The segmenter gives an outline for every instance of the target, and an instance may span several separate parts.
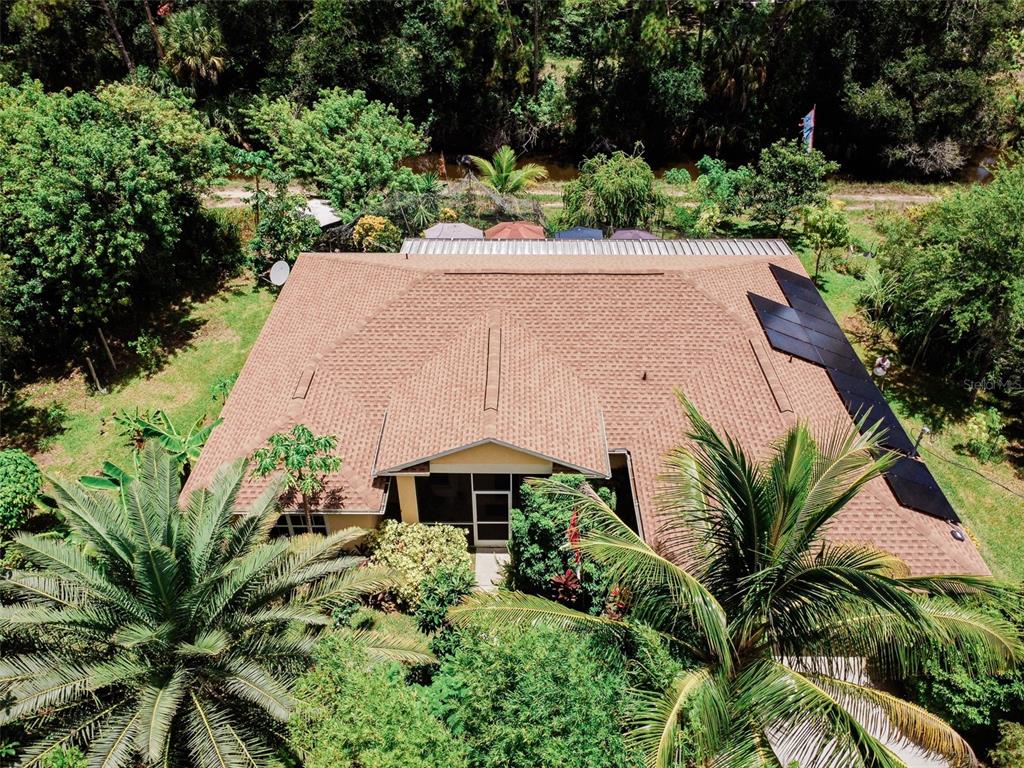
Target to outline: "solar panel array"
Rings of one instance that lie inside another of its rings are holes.
[[[790,305],[781,304],[770,299],[750,293],[748,297],[772,348],[824,367],[851,417],[857,418],[867,415],[867,427],[880,423],[884,433],[881,444],[902,456],[886,474],[886,479],[898,501],[902,505],[951,522],[959,522],[958,517],[925,464],[916,458],[915,447],[882,394],[878,389],[810,279],[772,264],[771,271]]]

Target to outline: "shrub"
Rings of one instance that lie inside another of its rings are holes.
[[[128,343],[128,347],[135,353],[140,367],[148,377],[160,370],[166,358],[162,348],[162,340],[158,335],[144,332]]]
[[[353,231],[353,241],[358,248],[365,252],[396,252],[401,245],[402,237],[401,233],[397,227],[384,217],[375,215],[365,215],[358,220]]]
[[[840,250],[849,246],[851,237],[848,218],[839,205],[831,203],[805,208],[803,219],[803,233],[812,251],[814,262],[813,276],[817,279],[822,269],[835,268],[841,258]]]
[[[445,626],[445,620],[448,609],[457,603],[472,591],[476,583],[474,570],[467,564],[459,563],[454,565],[441,567],[428,574],[421,585],[420,601],[415,613],[415,617],[420,630],[429,633],[437,632]]]
[[[1014,722],[1000,721],[999,726],[1000,740],[988,754],[993,768],[1018,768],[1024,764],[1024,725]]]
[[[839,170],[839,164],[827,160],[823,154],[817,150],[807,151],[801,142],[780,140],[762,150],[752,174],[743,188],[743,206],[751,209],[751,215],[754,220],[766,223],[778,234],[786,223],[796,218],[803,209],[809,206],[821,206],[827,202],[826,176]]]
[[[301,195],[290,193],[288,186],[290,179],[286,176],[278,176],[273,179],[272,192],[262,189],[250,195],[249,204],[258,215],[254,234],[248,244],[248,252],[251,268],[258,273],[263,272],[273,263],[281,259],[293,265],[299,253],[309,249],[320,235],[321,229],[315,218],[305,211],[306,199]]]
[[[76,747],[62,748],[57,749],[42,760],[40,764],[43,768],[85,768],[88,764],[84,753]]]
[[[395,589],[394,595],[400,606],[415,611],[419,607],[424,583],[435,571],[442,569],[453,571],[460,568],[471,569],[472,561],[468,551],[466,535],[463,530],[445,525],[410,524],[386,519],[371,536],[370,543],[373,551],[370,559],[372,563],[390,567],[399,573],[401,582]]]
[[[567,548],[569,527],[573,517],[572,501],[540,493],[527,483],[521,488],[522,508],[512,510],[510,519],[509,562],[507,573],[508,585],[510,589],[558,599],[580,609],[598,613],[602,610],[609,586],[609,581],[602,567],[587,558],[577,565],[575,554]],[[585,480],[582,475],[566,474],[552,477],[573,487],[579,487]],[[573,572],[579,567],[578,588],[564,583],[560,586],[554,579],[564,577],[567,571]],[[614,494],[608,488],[597,488],[598,495],[614,508],[615,502]],[[587,530],[585,523],[580,526],[581,533]]]
[[[663,180],[670,185],[677,186],[686,187],[690,185],[692,180],[689,172],[685,167],[669,168],[664,174]]]
[[[654,173],[642,157],[618,151],[610,156],[599,154],[581,163],[579,176],[565,185],[562,196],[563,206],[561,224],[566,227],[583,226],[602,228],[608,230],[639,227],[651,228],[661,217],[668,200],[657,188]]]
[[[1008,439],[1002,434],[1003,424],[999,410],[993,407],[989,407],[972,415],[965,424],[966,438],[963,444],[957,446],[958,450],[968,453],[984,463],[1000,460],[1008,444]]]
[[[299,753],[306,768],[334,768],[341,766],[368,768],[464,768],[467,764],[465,746],[432,713],[425,689],[405,683],[403,667],[393,663],[371,665],[364,652],[339,635],[328,633],[317,643],[315,650],[316,666],[297,682],[295,693],[297,707],[289,723],[290,744]]]
[[[13,532],[23,525],[29,514],[39,493],[42,483],[42,476],[36,464],[24,451],[17,449],[0,450],[0,538]]]
[[[608,649],[597,646],[594,639],[550,628],[507,628],[494,632],[464,632],[462,646],[443,661],[431,687],[435,713],[468,748],[472,768],[496,768],[500,766],[529,766],[533,768],[621,768],[631,762],[619,726],[625,683],[620,664],[607,662]]]

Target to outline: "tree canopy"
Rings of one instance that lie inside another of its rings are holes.
[[[891,294],[880,318],[894,333],[909,360],[922,359],[939,371],[957,370],[966,389],[985,388],[1013,394],[1024,391],[1024,239],[1020,225],[1024,211],[1024,167],[1007,165],[999,170],[991,184],[973,186],[913,212],[909,217],[888,219],[885,226],[886,240],[879,250],[880,269]]]
[[[204,126],[183,96],[163,96],[144,86],[128,82],[104,86],[95,93],[46,93],[41,83],[27,81],[17,86],[0,83],[0,156],[0,242],[7,275],[0,283],[0,300],[9,342],[47,338],[50,352],[66,351],[68,344],[84,335],[94,335],[97,327],[131,318],[146,301],[166,302],[176,285],[195,278],[195,271],[223,268],[198,198],[224,168],[224,138]],[[191,239],[209,236],[204,248],[194,248]]]
[[[566,184],[562,194],[563,207],[560,224],[567,227],[582,226],[601,228],[610,231],[621,228],[650,228],[658,221],[666,204],[666,197],[655,185],[655,177],[649,165],[639,156],[616,152],[609,156],[600,153],[581,163],[579,176]]]
[[[632,147],[639,140],[656,159],[707,152],[746,159],[780,137],[793,135],[799,118],[817,104],[816,146],[861,173],[946,174],[955,172],[977,147],[1015,141],[1022,132],[1021,35],[1024,8],[1016,0],[938,1],[893,0],[863,3],[830,0],[762,3],[648,0],[570,0],[506,3],[405,0],[384,4],[366,0],[311,0],[228,3],[198,0],[159,16],[143,3],[78,0],[15,0],[6,16],[0,77],[16,83],[26,73],[52,88],[88,89],[126,75],[132,65],[179,73],[179,82],[193,88],[218,119],[239,125],[240,112],[253,97],[286,98],[309,107],[325,88],[363,89],[368,99],[392,104],[427,129],[441,148],[475,152],[503,145],[570,152],[574,157]]]
[[[308,108],[284,98],[258,100],[247,113],[248,124],[260,140],[267,145],[281,169],[315,184],[320,192],[326,195],[343,218],[354,218],[373,202],[379,203],[387,190],[412,185],[412,170],[399,165],[404,158],[421,153],[426,148],[426,138],[410,120],[401,118],[393,107],[368,99],[363,91],[349,92],[336,88],[321,92],[316,102]]]

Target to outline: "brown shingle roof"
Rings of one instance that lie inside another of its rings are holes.
[[[784,302],[768,263],[804,273],[794,256],[721,255],[719,246],[702,255],[567,255],[306,254],[301,256],[223,410],[224,423],[214,431],[190,479],[189,488],[207,483],[219,464],[249,453],[273,433],[301,421],[317,432],[338,435],[344,465],[329,483],[339,499],[330,506],[351,511],[379,510],[386,480],[374,475],[490,438],[595,474],[606,474],[608,449],[630,451],[640,507],[647,531],[656,529],[653,501],[663,453],[679,441],[685,425],[673,393],[678,388],[691,397],[716,427],[763,451],[798,418],[822,426],[850,418],[823,369],[768,348],[746,296],[748,291]],[[835,522],[832,535],[845,540],[870,541],[903,558],[916,573],[987,571],[971,543],[952,540],[947,524],[899,506],[882,479],[874,481]],[[262,484],[248,483],[241,502],[252,500]],[[304,384],[312,371],[305,397],[292,397]]]

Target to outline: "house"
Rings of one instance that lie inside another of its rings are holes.
[[[687,394],[718,429],[763,452],[798,419],[824,427],[869,407],[893,430],[889,444],[911,457],[913,449],[790,249],[780,240],[558,241],[410,240],[399,254],[307,254],[300,257],[222,411],[223,423],[212,433],[185,491],[209,483],[220,464],[248,455],[273,434],[301,422],[317,433],[337,436],[344,466],[330,479],[313,526],[319,530],[374,525],[384,517],[461,526],[475,546],[501,545],[509,536],[509,515],[523,477],[568,471],[606,480],[617,488],[620,515],[657,546],[655,498],[663,454],[681,440],[686,425],[674,392]],[[923,462],[908,456],[891,477],[874,479],[837,519],[829,533],[838,540],[870,542],[902,558],[915,573],[988,571]],[[253,480],[242,488],[240,503],[251,503],[266,482]],[[302,531],[304,518],[296,513],[282,518],[281,530]]]

